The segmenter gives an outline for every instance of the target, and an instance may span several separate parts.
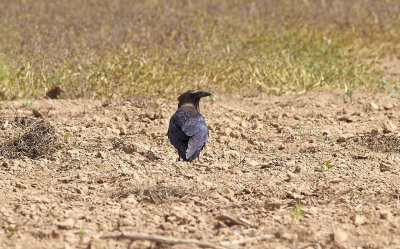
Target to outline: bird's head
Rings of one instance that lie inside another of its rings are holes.
[[[192,104],[199,112],[199,102],[202,97],[211,96],[212,94],[212,93],[205,91],[189,90],[187,91],[178,97],[178,102],[179,100],[178,107],[179,108],[185,104]]]

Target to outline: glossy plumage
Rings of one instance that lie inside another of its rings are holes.
[[[212,93],[191,90],[184,93],[177,99],[179,100],[178,109],[173,115],[170,120],[168,132],[168,137],[172,145],[178,150],[179,158],[181,158],[185,161],[192,161],[199,157],[201,149],[203,148],[209,137],[209,131],[204,117],[199,111],[199,101],[201,97],[210,96]]]

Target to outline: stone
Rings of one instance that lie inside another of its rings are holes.
[[[386,104],[384,105],[384,109],[387,110],[393,109],[394,105],[391,103]]]
[[[380,171],[383,172],[390,171],[390,165],[386,163],[382,162],[381,163],[379,167]]]
[[[384,124],[383,128],[383,132],[386,133],[392,133],[396,131],[397,130],[397,126],[391,121],[386,121]]]
[[[337,247],[342,248],[349,248],[346,246],[348,239],[348,234],[341,228],[336,228],[333,233],[334,241]]]
[[[379,107],[375,102],[371,101],[370,104],[370,109],[375,111],[379,110]]]
[[[365,217],[360,215],[356,215],[354,219],[354,224],[357,226],[362,225],[366,223],[366,219]]]

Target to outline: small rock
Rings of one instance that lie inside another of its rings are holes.
[[[157,160],[160,158],[152,151],[148,151],[145,155],[147,159],[152,160]]]
[[[370,104],[371,111],[372,110],[376,111],[379,110],[379,107],[375,102],[371,101]]]
[[[354,224],[358,226],[361,225],[362,225],[366,223],[366,221],[365,217],[360,215],[356,215],[354,219]]]
[[[260,164],[256,161],[254,160],[249,160],[248,159],[247,164],[252,167],[256,167]]]
[[[251,119],[260,120],[261,120],[260,115],[256,113],[255,113],[251,115]]]
[[[370,133],[372,137],[373,136],[377,136],[379,133],[380,132],[376,129],[372,129]]]
[[[390,170],[390,165],[386,163],[382,162],[381,161],[380,167],[379,167],[381,172],[391,171]]]
[[[295,120],[300,120],[301,118],[296,114],[294,114],[293,117]]]
[[[293,173],[288,172],[290,173],[287,173],[288,180],[290,181],[294,181],[298,180],[299,177],[295,174]]]
[[[81,194],[82,194],[83,191],[81,191],[83,190],[77,187],[74,188],[74,189],[76,193]]]
[[[396,131],[397,130],[397,126],[391,121],[388,121],[384,123],[383,132],[386,133],[392,133]]]
[[[380,213],[380,218],[383,219],[388,220],[392,218],[392,214],[390,210],[381,210]]]
[[[339,121],[343,121],[349,123],[353,121],[350,117],[346,116],[341,116],[343,117],[339,117],[338,120]]]
[[[40,112],[36,109],[32,109],[33,116],[39,118],[43,119],[44,118],[42,113]]]
[[[69,218],[63,221],[59,222],[56,223],[56,224],[59,229],[67,230],[72,229],[74,228],[75,224],[74,220],[71,218]]]
[[[339,228],[336,228],[333,233],[334,237],[334,241],[336,245],[340,248],[347,248],[346,243],[347,245],[348,235],[343,229]]]
[[[99,151],[96,156],[98,158],[100,158],[105,159],[106,157],[106,153],[102,151]]]
[[[229,136],[231,134],[232,130],[232,129],[228,127],[224,129],[224,135]]]
[[[391,103],[387,103],[389,104],[384,105],[384,109],[387,110],[389,110],[393,108],[395,106]]]
[[[133,227],[137,225],[136,224],[132,219],[126,218],[120,218],[119,222],[118,220],[119,224],[120,227],[129,226]]]
[[[128,144],[130,145],[127,145],[123,147],[123,151],[127,154],[133,154],[131,153],[135,152],[135,148],[132,144]]]
[[[283,204],[284,204],[283,201],[277,198],[269,198],[265,203],[266,208],[269,210],[273,210],[280,209]]]
[[[23,184],[19,183],[16,183],[16,187],[22,189],[27,189],[27,186]]]
[[[126,135],[127,134],[126,127],[126,126],[122,124],[122,126],[121,124],[118,128],[119,131],[119,135]]]
[[[143,154],[148,151],[142,147],[144,146],[142,146],[138,144],[128,144],[123,147],[123,151],[128,154],[132,154],[133,152],[137,152],[141,154]]]
[[[119,130],[115,129],[111,127],[106,127],[106,129],[107,133],[112,134],[119,134]]]
[[[241,137],[241,133],[239,131],[235,130],[231,132],[230,135],[232,138],[240,138]]]
[[[2,126],[2,129],[5,130],[8,126],[9,125],[9,121],[7,120],[5,120]]]
[[[234,158],[235,159],[241,158],[240,157],[240,153],[239,152],[234,150],[230,150],[229,152],[228,150],[228,155]]]
[[[246,129],[250,126],[248,124],[244,119],[241,123],[241,127],[245,128]]]
[[[345,138],[342,136],[340,137],[335,141],[338,143],[342,143],[346,142],[346,138]]]
[[[270,123],[271,126],[275,128],[279,128],[279,124],[275,123]]]
[[[299,166],[297,166],[294,171],[294,173],[300,173],[301,171],[301,167]]]

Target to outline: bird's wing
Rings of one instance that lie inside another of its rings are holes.
[[[182,131],[182,127],[185,122],[185,116],[180,113],[175,113],[170,120],[170,122],[168,132],[168,137],[176,149],[186,151],[187,146],[186,141],[190,138]]]
[[[186,116],[186,118],[185,122],[182,127],[181,126],[183,132],[190,138],[188,142],[188,147],[186,151],[186,158],[190,158],[194,153],[202,148],[207,140],[209,135],[208,127],[204,118],[201,114],[197,112],[195,115],[190,115]]]

